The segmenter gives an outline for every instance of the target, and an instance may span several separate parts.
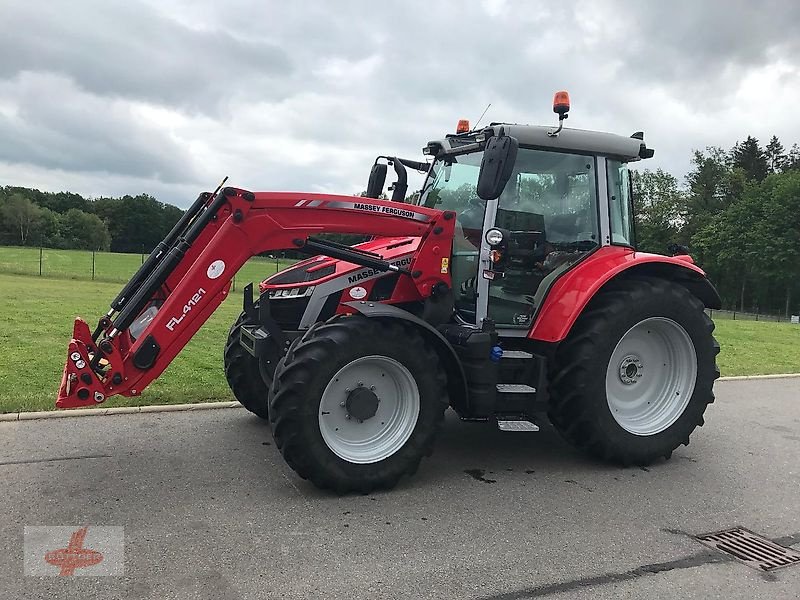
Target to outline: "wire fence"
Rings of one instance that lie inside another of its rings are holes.
[[[760,321],[779,322],[785,322],[798,323],[800,319],[797,315],[791,316],[748,312],[737,311],[733,310],[713,310],[709,309],[706,311],[712,319],[720,320],[724,319],[735,320]]]
[[[141,265],[147,257],[148,253],[120,253],[23,247],[0,247],[0,273],[67,279],[119,283],[127,282]],[[249,282],[258,282],[296,262],[295,260],[276,257],[263,257],[257,256],[250,259],[239,271],[233,279],[233,291]],[[792,316],[725,310],[707,310],[708,315],[714,319],[784,322],[796,322],[800,319],[796,316]]]
[[[120,253],[21,247],[0,247],[0,273],[67,279],[119,283],[127,282],[141,265],[147,257],[148,253]],[[295,262],[294,260],[275,257],[258,257],[250,258],[234,277],[232,291],[236,291],[237,281],[242,285],[251,282],[258,282]]]

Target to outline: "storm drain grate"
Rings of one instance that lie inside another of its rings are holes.
[[[753,568],[765,571],[770,571],[780,568],[800,563],[800,552],[777,544],[742,527],[737,527],[726,530],[696,536],[697,540],[709,547],[730,555],[747,565]]]

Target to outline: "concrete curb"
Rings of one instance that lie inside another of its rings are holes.
[[[764,375],[742,376],[738,376],[720,377],[717,381],[738,381],[747,380],[770,379],[777,379],[796,378],[800,377],[800,372],[795,374],[782,374]]]
[[[32,420],[94,416],[147,413],[178,412],[234,408],[242,407],[239,402],[216,402],[168,405],[154,405],[134,407],[122,407],[75,409],[60,411],[37,411],[0,414],[0,422]]]
[[[216,402],[166,405],[154,405],[135,407],[123,407],[76,409],[60,411],[37,411],[0,414],[0,422],[19,421],[77,417],[148,413],[177,412],[218,409],[241,408],[241,404],[235,401],[230,402]],[[800,378],[800,373],[796,374],[787,374],[740,376],[721,377],[716,381],[737,381],[750,380]]]

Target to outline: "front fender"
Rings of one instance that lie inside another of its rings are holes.
[[[547,342],[558,342],[566,338],[574,323],[589,302],[602,287],[616,278],[639,275],[659,277],[682,284],[709,308],[721,308],[720,297],[702,269],[695,265],[689,256],[671,257],[634,251],[628,247],[608,246],[597,250],[556,280],[548,291],[528,337],[535,340]]]
[[[441,333],[430,324],[407,311],[395,306],[378,302],[358,301],[343,303],[354,311],[367,317],[376,318],[398,319],[411,323],[419,329],[425,339],[434,347],[442,362],[446,372],[451,406],[460,414],[465,414],[469,402],[466,378],[461,362],[452,346]]]

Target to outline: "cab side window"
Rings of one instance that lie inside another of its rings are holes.
[[[611,244],[634,246],[633,219],[630,192],[629,173],[626,164],[619,161],[608,159],[607,164],[607,177],[611,238]]]

